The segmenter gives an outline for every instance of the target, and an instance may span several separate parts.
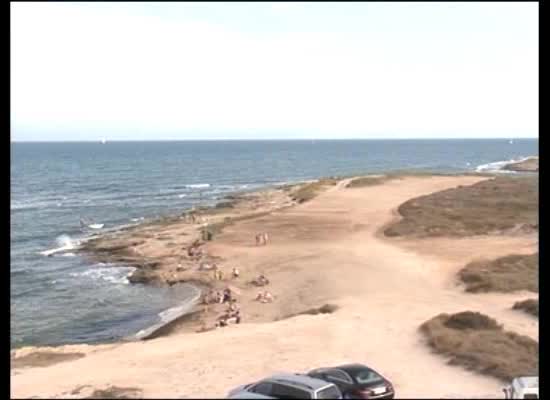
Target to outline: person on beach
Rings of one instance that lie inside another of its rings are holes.
[[[257,301],[262,301],[264,299],[264,295],[263,292],[260,291],[260,293],[259,291],[255,299]]]
[[[216,302],[220,304],[222,304],[223,300],[223,296],[218,290],[216,293]]]
[[[269,302],[269,303],[273,302],[273,298],[272,294],[268,291],[266,291],[263,293],[263,297],[262,302],[265,303]]]
[[[222,303],[229,302],[231,302],[232,298],[231,294],[231,290],[228,288],[226,288],[223,293],[223,298]]]
[[[256,246],[259,246],[260,244],[260,234],[256,234],[255,238],[256,242]]]
[[[232,299],[228,308],[227,311],[230,314],[232,314],[238,311],[239,311],[239,307],[236,302],[236,299]]]
[[[233,267],[232,272],[233,279],[237,279],[238,278],[240,274],[238,269],[235,267]]]
[[[260,286],[264,286],[270,283],[269,282],[269,281],[263,274],[259,276],[258,281],[258,282]]]
[[[263,233],[262,236],[263,245],[267,245],[268,239],[268,235],[267,233]]]

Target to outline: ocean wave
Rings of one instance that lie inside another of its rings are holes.
[[[509,164],[521,162],[526,160],[530,157],[521,157],[521,158],[502,161],[498,161],[479,165],[475,168],[476,172],[487,172],[510,173],[515,173],[515,171],[510,171],[502,169],[504,167]]]
[[[82,272],[75,273],[71,273],[70,276],[75,277],[82,277],[89,278],[96,281],[102,280],[103,281],[116,284],[122,284],[126,285],[130,283],[129,282],[128,277],[137,269],[133,267],[105,266],[108,264],[100,263],[97,266]]]
[[[187,197],[187,194],[178,194],[177,196],[178,198],[182,198]]]
[[[210,187],[210,184],[208,183],[201,183],[199,184],[191,184],[185,185],[186,188],[195,189],[206,188]]]
[[[63,234],[56,238],[56,242],[59,247],[54,248],[39,252],[39,254],[46,256],[50,256],[57,253],[64,252],[75,249],[81,244],[81,240],[76,240],[67,235]]]
[[[48,202],[37,202],[17,201],[12,201],[10,204],[10,210],[23,210],[38,209],[45,208],[52,205],[56,203]]]

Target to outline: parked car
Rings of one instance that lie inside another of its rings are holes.
[[[228,398],[233,399],[331,399],[342,399],[342,394],[335,384],[322,380],[314,378],[304,374],[279,374],[261,380],[256,382],[240,386],[229,392]]]
[[[539,399],[539,378],[535,376],[529,377],[517,377],[512,380],[511,384],[503,389],[506,399]]]
[[[343,399],[393,399],[395,394],[393,386],[390,381],[374,370],[362,364],[348,364],[335,367],[314,369],[308,373],[309,376],[327,381],[333,383],[338,386],[343,395]]]

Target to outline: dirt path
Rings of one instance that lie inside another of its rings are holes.
[[[182,334],[143,342],[122,344],[91,353],[88,346],[77,346],[86,357],[49,366],[12,371],[12,396],[70,397],[71,390],[84,383],[98,389],[110,385],[141,388],[143,397],[222,397],[233,387],[273,373],[285,371],[304,371],[316,367],[344,362],[363,362],[377,369],[394,383],[398,397],[502,397],[501,382],[450,366],[439,356],[431,354],[416,330],[421,323],[442,312],[479,311],[495,318],[507,328],[537,339],[538,322],[522,313],[510,310],[513,302],[526,298],[525,293],[475,295],[463,293],[455,279],[455,272],[470,260],[481,255],[506,255],[512,250],[526,253],[536,250],[536,240],[531,237],[470,238],[453,247],[451,242],[439,239],[431,244],[426,241],[389,240],[380,236],[379,229],[396,217],[395,208],[408,199],[459,185],[472,184],[482,179],[477,177],[423,177],[389,181],[380,186],[346,189],[340,184],[310,202],[256,219],[241,222],[228,227],[208,246],[211,253],[221,255],[240,267],[244,279],[263,271],[272,281],[270,289],[276,297],[274,304],[258,304],[249,297],[241,299],[245,321],[256,321],[200,334]],[[341,306],[335,313],[313,316],[301,316],[268,323],[262,323],[329,302]],[[257,231],[269,231],[271,240],[267,247],[255,247],[251,239]]]

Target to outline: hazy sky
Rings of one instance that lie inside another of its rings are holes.
[[[111,140],[247,138],[352,138],[445,137],[538,137],[538,3],[327,3],[45,3],[11,2],[11,140]]]

